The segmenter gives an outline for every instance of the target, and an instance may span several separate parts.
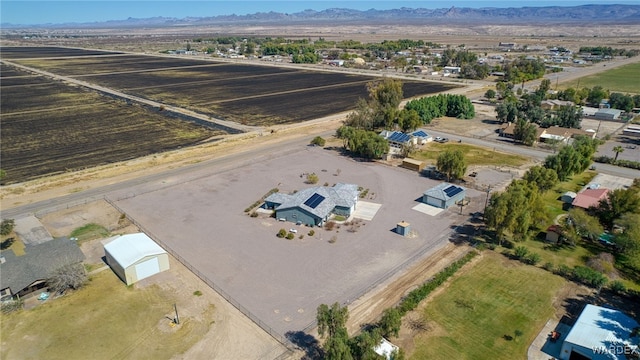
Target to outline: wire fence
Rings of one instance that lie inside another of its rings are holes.
[[[158,237],[138,222],[112,201],[106,197],[103,199],[112,206],[142,231],[156,242],[177,260],[194,274],[201,280],[215,291],[233,306],[257,325],[288,349],[275,359],[284,359],[290,356],[293,350],[297,350],[300,348],[287,338],[272,328],[261,320],[211,280],[205,275],[192,265]]]

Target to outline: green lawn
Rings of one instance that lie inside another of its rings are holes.
[[[168,359],[189,349],[209,328],[212,316],[212,310],[208,311],[200,318],[188,317],[181,318],[181,325],[172,328],[167,325],[171,322],[164,316],[172,316],[174,300],[172,293],[153,285],[140,290],[125,286],[111,271],[103,271],[95,276],[85,287],[64,297],[50,300],[33,309],[2,315],[0,358],[8,359]]]
[[[613,92],[640,94],[640,62],[635,63],[623,66],[590,76],[585,77],[565,83],[560,86],[564,89],[570,87],[591,88],[598,85]]]
[[[104,227],[98,224],[90,223],[75,229],[71,232],[70,237],[77,238],[77,241],[81,243],[81,242],[109,236],[109,231]]]
[[[525,359],[528,347],[554,312],[552,305],[553,298],[566,281],[560,277],[539,268],[508,260],[501,255],[486,250],[481,260],[459,276],[454,278],[445,291],[435,296],[424,308],[424,317],[432,328],[424,336],[415,338],[416,348],[410,359]],[[516,330],[522,331],[522,335],[512,340],[506,340],[505,336],[514,336]]]
[[[577,192],[590,182],[597,174],[596,172],[589,170],[582,173],[574,175],[567,181],[558,183],[554,188],[546,192],[542,195],[545,206],[549,213],[551,219],[553,219],[557,216],[566,212],[563,208],[563,204],[560,198],[567,191]]]
[[[468,165],[486,165],[507,166],[518,167],[528,162],[528,159],[522,156],[499,152],[492,149],[473,145],[456,143],[448,143],[444,144],[432,142],[427,145],[424,149],[415,153],[412,158],[429,162],[435,164],[440,153],[445,150],[457,149],[462,151],[464,155]]]

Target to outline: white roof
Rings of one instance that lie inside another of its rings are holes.
[[[588,349],[603,348],[608,349],[611,344],[626,344],[633,346],[630,341],[630,332],[639,325],[635,320],[620,311],[601,307],[588,304],[583,311],[570,331],[565,341]],[[624,359],[624,355],[621,355],[620,359]]]
[[[104,245],[104,248],[124,269],[132,265],[138,261],[148,256],[159,255],[167,252],[144,233],[136,233],[119,236]]]
[[[391,359],[391,354],[392,356],[393,351],[397,351],[399,349],[398,346],[394,345],[384,338],[382,338],[379,344],[374,348],[374,352],[375,352],[379,355],[383,356],[387,359]]]

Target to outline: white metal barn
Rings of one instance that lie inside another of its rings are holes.
[[[135,234],[129,234],[116,237],[104,245],[106,261],[116,274],[128,285],[135,283],[143,279],[169,269],[169,262],[168,253],[144,233],[137,233]]]

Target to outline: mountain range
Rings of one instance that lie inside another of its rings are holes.
[[[100,22],[32,25],[27,27],[70,28],[121,28],[189,26],[232,24],[260,24],[264,25],[275,24],[281,25],[305,23],[310,24],[316,23],[321,24],[396,23],[401,22],[405,24],[469,23],[480,24],[484,23],[521,24],[560,22],[564,23],[573,22],[632,24],[640,24],[640,5],[583,5],[579,6],[559,6],[504,8],[460,8],[456,7],[435,9],[417,8],[403,8],[388,10],[357,10],[341,8],[333,8],[319,11],[307,10],[295,13],[261,12],[245,15],[225,15],[206,17],[173,18],[169,17],[133,18]],[[2,28],[19,28],[24,26],[12,24],[2,24]]]

